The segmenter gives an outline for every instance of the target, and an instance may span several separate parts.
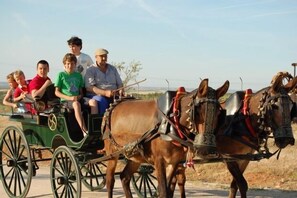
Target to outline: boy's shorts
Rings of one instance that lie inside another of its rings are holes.
[[[73,109],[73,102],[75,101],[71,101],[65,100],[67,101],[62,101],[62,103],[64,107],[69,109]],[[78,102],[82,105],[80,106],[84,106],[88,105],[88,104],[90,100],[89,98],[85,97],[84,97]]]

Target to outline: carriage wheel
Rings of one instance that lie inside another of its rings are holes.
[[[57,126],[57,116],[56,118],[55,114],[51,113],[48,118],[48,125],[49,129],[53,131],[56,130]]]
[[[5,190],[9,197],[13,197],[22,198],[26,197],[30,188],[32,177],[32,164],[30,152],[30,148],[24,135],[22,131],[18,128],[13,126],[8,126],[4,131],[0,139],[0,177],[2,180],[3,186]]]
[[[141,165],[136,173],[134,173],[132,177],[132,181],[133,187],[135,191],[139,198],[146,198],[153,197],[157,197],[157,178],[153,175],[154,169],[152,166],[148,165]]]
[[[82,179],[83,184],[90,190],[93,191],[95,191],[103,189],[105,187],[106,181],[105,174],[106,176],[106,168],[107,168],[106,164],[102,162],[97,162],[99,163],[90,163],[83,165],[81,169]]]
[[[79,168],[76,160],[71,149],[66,146],[59,146],[55,151],[52,158],[50,172],[51,184],[54,197],[58,197],[60,198],[64,197],[66,198],[70,197],[75,198],[80,198],[81,196],[81,180]]]

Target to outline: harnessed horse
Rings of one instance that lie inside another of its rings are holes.
[[[242,198],[247,198],[248,185],[243,175],[243,173],[251,160],[259,160],[265,158],[269,158],[282,149],[289,145],[294,145],[294,139],[291,126],[291,111],[293,103],[288,94],[297,84],[297,77],[292,79],[288,73],[279,72],[273,79],[270,86],[259,91],[253,94],[248,90],[245,95],[243,92],[238,92],[230,96],[226,102],[222,105],[227,111],[226,120],[225,124],[220,128],[216,138],[218,153],[222,155],[222,162],[226,156],[234,160],[226,160],[227,167],[233,178],[230,187],[229,198],[235,198],[238,188]],[[185,191],[184,187],[185,181],[185,173],[183,168],[177,174],[177,180],[181,193],[181,197],[185,197]],[[279,150],[271,154],[267,144],[269,138],[274,138],[275,143]],[[172,190],[175,187],[176,179],[172,183]],[[283,86],[283,80],[288,80],[287,84]]]
[[[132,176],[137,170],[141,163],[150,163],[155,167],[158,184],[158,195],[161,197],[172,197],[173,193],[169,189],[169,185],[177,167],[182,161],[186,160],[186,154],[188,150],[194,150],[197,154],[202,156],[210,154],[214,152],[216,146],[215,141],[214,131],[217,127],[218,119],[221,110],[218,98],[224,95],[227,91],[229,87],[229,81],[227,81],[219,88],[215,90],[208,86],[208,79],[204,79],[200,84],[198,88],[190,93],[181,93],[176,95],[174,99],[176,108],[175,112],[170,111],[167,115],[161,111],[156,100],[129,100],[123,101],[108,110],[105,115],[102,125],[105,139],[104,142],[107,156],[111,156],[107,163],[106,178],[106,185],[108,193],[108,197],[112,197],[112,193],[115,181],[114,176],[119,155],[117,153],[124,154],[128,161],[120,175],[124,191],[126,197],[133,197],[129,185]],[[182,136],[173,136],[159,131],[161,127],[164,123],[168,123]],[[172,141],[165,140],[167,137],[173,138]],[[169,116],[171,113],[173,117]]]

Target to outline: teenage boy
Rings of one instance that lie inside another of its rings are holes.
[[[55,93],[57,97],[59,97],[66,107],[74,110],[75,117],[82,131],[84,136],[88,133],[86,126],[82,117],[81,108],[81,102],[84,98],[83,97],[83,92],[82,88],[84,87],[84,83],[83,78],[81,74],[75,71],[77,60],[74,54],[69,53],[64,56],[63,61],[64,67],[64,71],[59,73],[56,79],[55,84]],[[98,110],[97,103],[94,99],[86,99],[86,100],[91,108],[91,114],[98,114]]]
[[[82,39],[76,36],[72,36],[67,42],[70,49],[71,53],[75,55],[77,59],[76,67],[76,71],[82,74],[83,78],[85,76],[86,70],[89,66],[93,64],[93,62],[92,58],[88,55],[84,53],[81,52],[82,48]]]
[[[48,86],[50,86],[52,83],[51,79],[48,76],[49,69],[49,65],[47,61],[45,60],[40,60],[37,64],[37,68],[36,66],[37,71],[37,75],[30,81],[29,86],[29,91],[31,94],[33,98],[43,98],[44,95]]]

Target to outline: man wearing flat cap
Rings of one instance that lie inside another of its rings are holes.
[[[87,97],[92,98],[98,101],[99,112],[102,116],[109,105],[112,101],[114,96],[123,94],[123,90],[115,91],[124,86],[117,70],[114,66],[107,63],[107,57],[109,52],[105,49],[101,48],[95,51],[95,58],[96,62],[88,68],[87,68],[85,76],[85,85],[87,92]]]

